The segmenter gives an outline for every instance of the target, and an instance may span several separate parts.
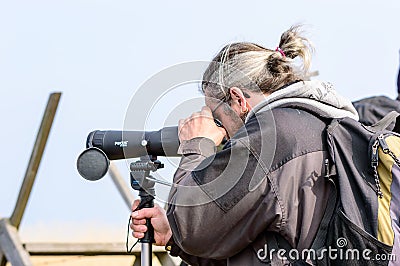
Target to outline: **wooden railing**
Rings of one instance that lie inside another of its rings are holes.
[[[126,252],[125,243],[24,243],[21,242],[18,232],[30,195],[43,154],[57,109],[61,94],[59,91],[51,94],[48,101],[36,139],[30,159],[14,210],[10,218],[0,218],[0,266],[5,266],[8,260],[13,266],[29,266],[33,265],[29,256],[43,256],[88,255],[92,256],[97,255],[120,255],[135,256],[134,266],[140,265],[140,247],[136,246],[130,254]],[[109,173],[128,207],[130,209],[134,198],[133,194],[119,173],[116,167],[111,163]],[[162,247],[153,247],[153,253],[163,265],[170,266],[177,265],[174,261]]]

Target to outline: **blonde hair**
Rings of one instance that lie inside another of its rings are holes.
[[[311,59],[313,47],[310,41],[302,35],[301,26],[295,25],[281,35],[279,46],[275,49],[269,49],[254,43],[243,42],[233,43],[225,46],[214,58],[204,73],[203,78],[202,87],[203,93],[207,89],[211,91],[215,97],[226,100],[229,95],[229,88],[234,87],[245,88],[251,90],[261,90],[262,93],[272,93],[285,85],[298,80],[304,80],[311,64]],[[300,65],[296,65],[295,58],[300,60]]]

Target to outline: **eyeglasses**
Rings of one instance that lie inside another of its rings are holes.
[[[220,101],[212,111],[212,114],[214,118],[214,121],[217,126],[225,129],[222,123],[219,119],[215,118],[214,112],[224,103],[228,103],[231,99],[231,96],[228,89],[228,93],[225,93],[225,92],[222,87],[222,85],[218,84],[220,87],[222,92],[224,92],[224,97],[221,99],[215,99]],[[207,87],[209,83],[207,82],[203,82],[203,86]]]
[[[223,104],[226,103],[225,99],[221,100],[211,112],[214,118],[214,121],[217,126],[225,129],[222,123],[219,119],[215,118],[215,114],[214,114],[217,109]]]
[[[214,122],[216,125],[216,126],[224,129],[226,133],[226,136],[223,141],[222,144],[225,144],[226,141],[230,139],[230,138],[229,134],[227,130],[219,119],[215,118],[215,114],[213,113],[224,103],[228,103],[224,101],[220,101],[216,106],[211,112],[212,112]]]
[[[214,121],[217,127],[222,127],[223,128],[222,122],[218,119],[216,118],[214,118]]]

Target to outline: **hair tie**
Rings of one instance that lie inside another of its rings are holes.
[[[279,52],[283,57],[287,57],[286,56],[283,50],[279,47],[277,47],[275,51]]]

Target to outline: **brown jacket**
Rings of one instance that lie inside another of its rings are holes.
[[[227,143],[222,151],[216,153],[212,140],[204,138],[198,138],[182,143],[180,149],[183,156],[173,181],[178,185],[170,191],[170,204],[167,214],[173,234],[171,254],[179,256],[191,265],[263,265],[264,261],[256,253],[266,245],[265,235],[271,232],[279,233],[295,248],[300,251],[311,246],[324,212],[330,191],[330,187],[324,176],[324,162],[328,155],[326,151],[325,132],[326,123],[308,112],[291,108],[276,108],[271,111],[263,111],[253,115],[232,139]]]

